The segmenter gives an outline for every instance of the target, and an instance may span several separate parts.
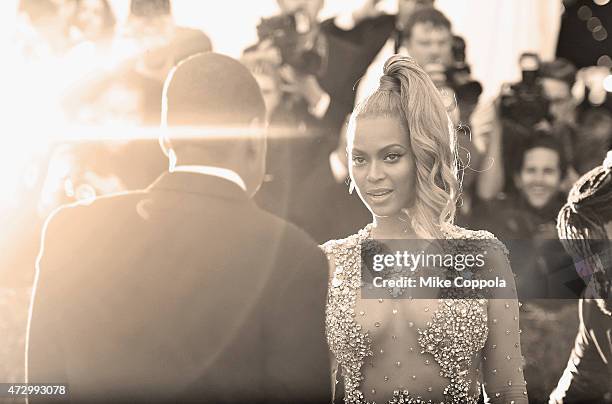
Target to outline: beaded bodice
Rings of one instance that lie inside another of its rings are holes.
[[[328,343],[343,377],[344,385],[344,399],[346,403],[476,403],[479,397],[481,381],[492,382],[486,390],[492,399],[512,396],[517,403],[526,398],[522,373],[518,324],[518,302],[498,299],[492,300],[477,295],[461,298],[451,298],[441,293],[439,299],[391,299],[361,299],[361,250],[365,241],[370,239],[371,224],[359,232],[345,239],[329,241],[322,247],[330,262],[331,272],[326,313],[326,330]],[[488,232],[475,232],[452,226],[444,232],[448,239],[483,240],[507,262],[507,252],[504,246]],[[491,374],[483,377],[482,373],[487,371]]]

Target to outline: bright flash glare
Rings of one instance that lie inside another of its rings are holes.
[[[604,89],[608,92],[612,92],[612,74],[606,77],[603,82]]]

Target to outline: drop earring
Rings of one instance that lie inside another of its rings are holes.
[[[351,180],[349,180],[349,194],[353,194],[355,187],[355,185],[353,181]]]
[[[177,157],[175,151],[171,148],[169,148],[167,154],[168,152],[169,166],[169,172],[174,172],[177,162]]]

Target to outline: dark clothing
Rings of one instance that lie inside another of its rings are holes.
[[[483,205],[478,209],[481,213],[476,228],[489,230],[503,241],[510,251],[510,259],[515,277],[519,299],[536,298],[578,298],[585,285],[575,271],[572,259],[565,252],[558,238],[556,228],[556,218],[566,198],[560,193],[542,208],[536,208],[530,205],[522,195],[495,200]]]
[[[585,28],[585,23],[584,18],[579,11],[582,6],[589,7],[589,16],[595,17],[601,21],[604,32],[611,32],[612,28],[612,7],[608,5],[597,7],[590,7],[591,3],[583,0],[581,1],[564,1],[564,11],[561,18],[556,53],[556,58],[564,58],[572,62],[578,69],[591,66],[597,65],[601,55],[609,55],[612,44],[612,38],[608,35],[603,35],[597,40],[593,40],[596,34]]]
[[[555,390],[551,395],[551,403],[599,403],[612,402],[612,317],[608,314],[604,313],[593,299],[581,299],[579,308],[580,324],[574,347],[572,351],[566,368]]]
[[[338,136],[343,125],[354,107],[356,86],[359,80],[365,73],[370,64],[390,34],[378,31],[387,29],[389,21],[394,21],[394,17],[385,15],[384,21],[368,22],[354,32],[342,31],[335,26],[332,19],[321,22],[319,29],[319,35],[314,50],[318,52],[322,61],[320,70],[315,75],[320,86],[330,97],[330,103],[325,115],[315,122],[321,128],[337,142]],[[244,50],[245,54],[257,50],[258,45],[253,45]],[[297,108],[303,107],[304,104],[296,103]],[[297,115],[302,115],[303,111],[299,111]]]
[[[376,17],[364,19],[358,23],[351,29],[347,31],[338,28],[334,23],[334,19],[326,20],[323,24],[330,34],[340,39],[361,47],[362,49],[362,55],[367,63],[365,71],[392,34],[396,39],[396,51],[399,47],[399,34],[396,28],[396,15],[384,14]]]
[[[251,402],[328,402],[331,393],[328,350],[324,332],[324,310],[328,269],[324,256],[311,239],[297,228],[259,209],[238,186],[224,179],[195,173],[165,173],[149,189],[96,199],[90,206],[74,206],[60,209],[47,223],[31,309],[27,365],[29,382],[69,383],[73,402],[195,402],[218,403]]]
[[[355,233],[371,221],[371,214],[356,194],[350,195],[346,184],[336,182],[331,170],[328,153],[330,138],[323,135],[315,136],[301,136],[298,132],[291,135],[270,139],[268,143],[268,165],[269,181],[264,183],[255,198],[263,208],[295,224],[304,230],[321,244],[331,239],[339,239]]]
[[[548,204],[541,208],[536,208],[530,205],[526,199],[521,195],[512,195],[498,198],[492,201],[480,204],[483,209],[479,224],[499,237],[503,239],[520,239],[551,238],[545,236],[556,236],[556,220],[558,213],[565,202],[565,197],[561,194],[557,194]]]
[[[509,250],[511,267],[516,277],[517,294],[523,305],[520,312],[520,326],[524,332],[523,336],[534,343],[539,341],[536,336],[544,330],[559,327],[556,314],[562,312],[569,306],[574,306],[584,287],[582,280],[576,273],[572,259],[568,256],[558,238],[556,227],[556,218],[565,200],[564,196],[560,194],[541,209],[532,207],[522,195],[495,200],[477,209],[486,219],[486,224],[477,228],[484,228],[492,232],[503,241]],[[530,402],[539,403],[546,402],[551,386],[547,384],[547,375],[555,371],[561,371],[561,364],[557,370],[551,362],[542,362],[542,350],[564,355],[563,346],[555,351],[545,347],[535,347],[531,345],[524,347],[525,365],[523,370],[527,384],[527,390]]]
[[[332,19],[324,21],[321,25],[321,30],[324,34],[327,41],[327,62],[323,73],[319,75],[319,82],[321,86],[331,97],[332,101],[325,118],[331,128],[337,133],[340,129],[346,118],[353,110],[358,82],[387,40],[395,25],[395,16],[386,15],[375,19],[366,20],[350,31],[342,31],[335,26]]]

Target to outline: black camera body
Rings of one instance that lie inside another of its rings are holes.
[[[453,35],[452,51],[453,61],[451,66],[447,67],[445,72],[447,85],[454,90],[458,100],[468,104],[476,104],[482,91],[482,87],[480,83],[471,78],[471,70],[469,66],[466,62],[466,56],[465,51],[466,45],[464,40],[461,36]]]
[[[539,73],[539,57],[535,54],[529,53],[525,53],[520,57],[520,62],[522,73],[522,81],[505,87],[502,91],[500,102],[500,111],[501,117],[519,124],[529,129],[542,120],[546,120],[550,121],[549,108],[549,101],[545,96],[541,85],[538,81]]]
[[[262,18],[257,28],[257,32],[260,43],[267,39],[271,39],[275,47],[279,49],[283,63],[291,66],[301,73],[315,75],[320,71],[322,63],[322,59],[320,55],[313,50],[300,49],[299,37],[310,30],[308,17],[297,14],[287,14],[266,18]]]

